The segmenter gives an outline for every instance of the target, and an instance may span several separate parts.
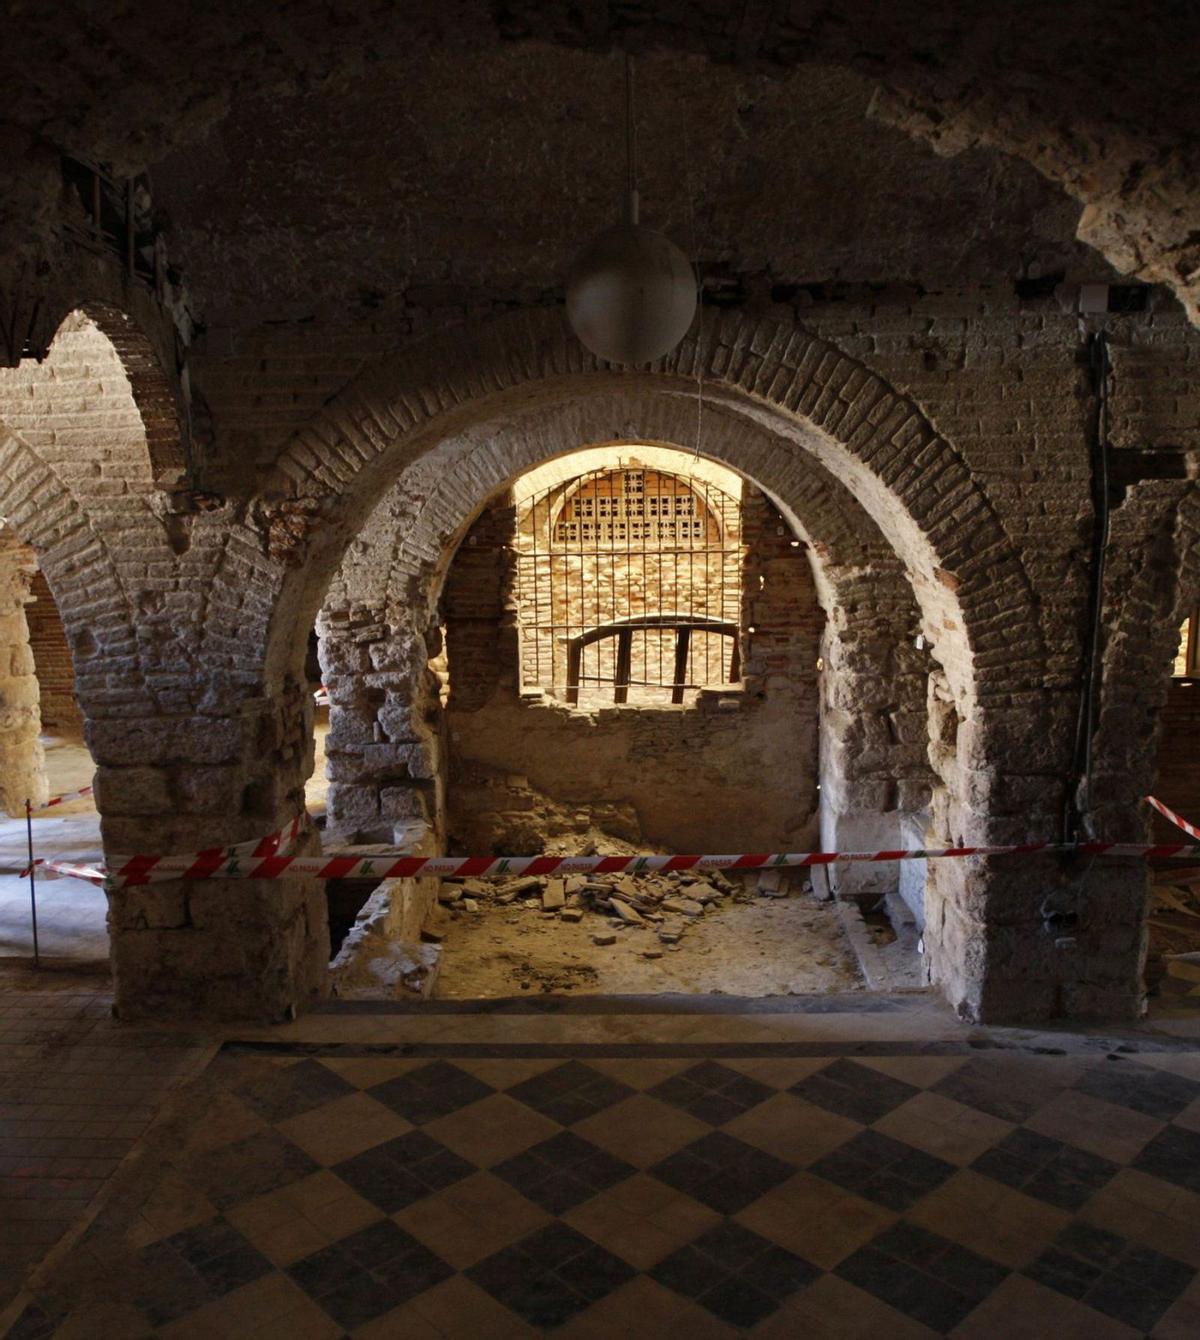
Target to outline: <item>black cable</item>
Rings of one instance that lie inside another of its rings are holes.
[[[1087,612],[1087,628],[1081,670],[1080,696],[1072,765],[1071,783],[1064,805],[1063,840],[1069,842],[1079,840],[1083,807],[1081,792],[1089,792],[1093,745],[1102,671],[1100,652],[1103,630],[1103,597],[1110,522],[1108,455],[1109,421],[1108,391],[1111,367],[1106,332],[1100,332],[1088,337],[1089,367],[1095,402],[1090,445],[1092,497],[1094,517],[1092,551]]]

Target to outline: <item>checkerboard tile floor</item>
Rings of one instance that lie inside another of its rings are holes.
[[[693,1336],[933,1336],[1193,1337],[1200,1334],[1200,1051],[1185,1045],[1126,1049],[998,1047],[853,1040],[739,1049],[726,1027],[711,1057],[669,1044],[556,1048],[523,1042],[487,1047],[442,1043],[421,1056],[401,1042],[227,1044],[137,1198],[100,1219],[8,1333],[16,1340],[50,1337],[380,1337],[655,1336],[684,1327]]]

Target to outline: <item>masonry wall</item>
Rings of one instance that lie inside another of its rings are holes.
[[[19,541],[12,531],[0,523],[0,809],[11,816],[24,815],[26,799],[41,805],[48,795],[42,746],[39,739],[38,686],[34,671],[25,612],[30,596],[30,582],[37,563],[31,550]]]
[[[517,674],[519,606],[512,589],[515,513],[510,501],[485,511],[468,534],[449,569],[443,599],[450,692],[446,715],[450,765],[447,799],[449,841],[462,851],[519,853],[557,840],[568,847],[605,834],[679,851],[794,849],[813,844],[816,834],[819,690],[816,665],[824,623],[805,550],[760,492],[747,488],[743,504],[745,680],[736,690],[701,692],[693,705],[568,707],[536,691],[521,694]]]
[[[83,720],[76,700],[73,660],[62,621],[44,575],[39,571],[33,577],[31,587],[32,602],[26,609],[30,645],[33,655],[39,688],[42,725],[44,729],[76,738],[82,736]]]
[[[1078,684],[1090,523],[1087,452],[1088,397],[1077,318],[1048,301],[1026,306],[1005,293],[830,297],[771,309],[862,361],[855,385],[875,370],[916,404],[968,465],[976,492],[948,491],[921,453],[886,425],[877,447],[885,459],[854,478],[880,514],[893,495],[934,497],[933,521],[954,528],[946,570],[912,572],[925,594],[1002,576],[977,538],[990,518],[1012,542],[1024,584],[1018,601],[977,606],[968,635],[944,618],[929,618],[930,665],[946,663],[947,709],[938,734],[940,791],[930,808],[929,840],[1005,841],[1052,835],[1062,810]],[[284,818],[294,796],[271,780],[282,756],[276,744],[264,745],[256,722],[269,717],[290,758],[303,754],[303,722],[275,664],[261,684],[255,643],[240,632],[261,627],[280,580],[275,564],[304,563],[305,515],[317,515],[322,499],[256,500],[243,512],[236,488],[225,510],[194,524],[188,556],[159,547],[162,529],[154,513],[125,505],[137,482],[119,481],[93,515],[107,543],[86,553],[117,554],[122,599],[105,595],[81,671],[90,695],[93,735],[112,780],[104,827],[112,851],[152,837],[166,851],[198,839],[196,813],[205,839],[241,838]],[[1067,881],[1050,859],[1020,867],[967,866],[938,895],[934,925],[945,963],[962,967],[946,991],[968,1015],[1128,1011],[1134,998],[1140,874],[1120,871],[1105,886],[1104,921],[1068,963],[1037,915],[1046,892]],[[421,740],[427,703],[418,679],[436,649],[424,629],[402,656],[396,642],[409,630],[375,629],[367,607],[347,612],[345,677],[356,681],[340,728],[361,755],[340,759],[378,821],[384,791],[391,806],[407,805],[417,782],[431,792],[442,765]],[[1127,433],[1120,445],[1198,445],[1192,374],[1197,340],[1177,312],[1166,309],[1108,322],[1127,349],[1142,351],[1156,374],[1136,377],[1115,360],[1115,419]],[[122,912],[123,960],[136,980],[169,938],[181,951],[155,979],[164,1000],[169,976],[182,964],[191,974],[207,961],[182,898],[167,929],[148,925],[139,894]],[[1161,678],[1112,675],[1112,739],[1134,739],[1146,754],[1144,714],[1134,717],[1125,699],[1161,693]],[[231,376],[253,387],[274,336],[240,343]],[[854,393],[814,381],[804,385],[804,413],[835,400],[850,417]],[[197,708],[223,723],[231,688],[248,702],[227,748]],[[283,392],[269,413],[276,442],[306,420]],[[479,393],[479,382],[457,388],[450,360],[432,405]],[[210,406],[221,433],[214,456],[254,445],[231,436],[217,398]],[[238,955],[222,958],[224,981],[232,994],[244,978]],[[315,325],[312,334],[283,333],[318,358],[324,333]],[[1135,518],[1120,540],[1135,549],[1153,534]],[[1097,811],[1102,826],[1140,822],[1132,804],[1116,815]],[[751,356],[731,337],[723,347],[739,375]],[[1183,554],[1168,533],[1162,573],[1167,581]],[[148,670],[144,685],[124,673],[134,649]],[[279,928],[266,917],[255,941],[266,954]],[[67,470],[79,445],[64,439],[54,458]],[[67,617],[88,625],[92,609],[82,596]],[[1020,693],[1010,692],[1006,669],[1021,662]],[[799,469],[780,448],[780,478]],[[225,809],[230,792],[241,797],[235,823]],[[606,374],[584,366],[579,379],[598,383]],[[284,606],[275,624],[291,626],[292,606]],[[225,946],[223,926],[211,925],[212,942]],[[1112,592],[1108,612],[1115,621],[1121,593]],[[131,784],[145,770],[145,799]],[[861,605],[870,611],[868,572]],[[424,503],[414,485],[412,512]]]
[[[1158,776],[1154,794],[1171,808],[1194,823],[1200,815],[1200,680],[1172,679],[1164,708],[1158,758]],[[1164,842],[1186,840],[1177,828],[1155,812],[1153,818],[1154,840]]]

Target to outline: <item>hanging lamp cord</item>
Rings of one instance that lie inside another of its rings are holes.
[[[636,225],[639,221],[639,201],[637,187],[636,131],[634,108],[633,65],[630,53],[625,51],[625,119],[627,162],[627,222],[631,225]]]

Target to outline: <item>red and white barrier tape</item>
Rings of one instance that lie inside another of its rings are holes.
[[[49,799],[44,805],[30,807],[35,814],[75,800],[93,795],[94,788],[89,785],[78,790],[57,795]]]
[[[1190,823],[1153,796],[1146,796],[1148,803],[1159,813],[1174,825],[1194,838],[1200,841],[1200,828]]]
[[[1149,858],[1172,856],[1195,850],[1192,844],[1121,844],[1096,841],[1072,844],[1043,843],[934,849],[723,855],[664,855],[543,857],[415,857],[391,853],[369,856],[333,853],[312,857],[278,856],[261,860],[234,858],[195,874],[186,863],[163,857],[153,867],[132,877],[121,871],[109,877],[110,888],[165,880],[192,878],[272,879],[298,876],[322,879],[378,879],[431,876],[512,877],[527,875],[642,873],[701,870],[745,870],[817,866],[840,862],[886,862],[902,860],[1061,853]]]
[[[281,829],[264,837],[253,839],[219,848],[165,858],[146,855],[114,856],[110,871],[65,858],[37,859],[32,866],[40,871],[86,879],[99,883],[110,877],[117,881],[138,884],[165,878],[208,878],[207,871],[226,862],[289,855],[304,826],[306,815],[302,812]],[[170,861],[173,873],[169,876],[156,876],[152,873],[162,861]],[[174,873],[182,864],[190,873]],[[28,866],[19,873],[26,878],[31,871]]]
[[[652,854],[624,856],[420,857],[394,852],[365,856],[333,852],[317,856],[294,856],[286,853],[303,825],[299,815],[289,827],[262,840],[180,856],[138,856],[116,859],[109,871],[64,860],[38,862],[49,870],[105,884],[111,889],[179,879],[274,879],[297,876],[321,879],[382,879],[427,876],[517,877],[527,875],[646,873],[713,870],[752,870],[807,867],[846,862],[888,862],[901,860],[1056,854],[1154,859],[1197,853],[1194,843],[1138,844],[1091,841],[1075,843],[1040,842],[1000,846],[968,846],[933,849],[888,849],[872,851],[714,855],[674,855]],[[1200,838],[1200,832],[1151,797],[1146,798],[1187,832]]]

